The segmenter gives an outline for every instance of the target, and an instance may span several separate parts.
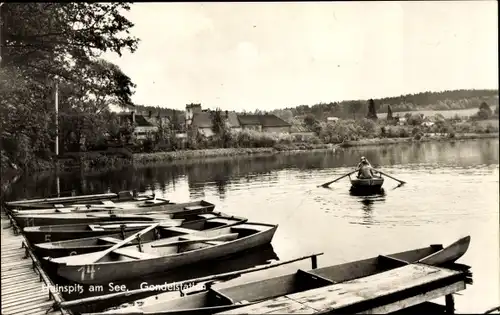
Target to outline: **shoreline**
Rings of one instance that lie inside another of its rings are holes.
[[[413,137],[391,138],[380,138],[366,139],[347,141],[342,143],[338,145],[343,148],[363,146],[376,146],[396,144],[405,143],[418,143],[436,141],[456,141],[467,140],[486,139],[499,138],[499,133],[493,133],[475,134],[471,133],[469,134],[455,134],[452,138],[448,135],[429,135],[425,136],[418,140]]]
[[[318,145],[311,145],[307,148],[292,146],[287,146],[260,148],[220,148],[212,149],[190,150],[184,150],[165,152],[141,153],[133,153],[132,164],[136,165],[140,165],[162,163],[176,161],[197,160],[211,158],[242,156],[256,156],[282,154],[289,154],[319,151],[328,151],[333,150],[340,146],[337,144],[322,144]]]

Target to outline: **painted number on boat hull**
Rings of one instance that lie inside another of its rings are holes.
[[[81,281],[85,281],[85,279],[88,279],[93,280],[94,278],[95,270],[95,266],[93,265],[87,265],[81,267],[76,271],[79,271],[81,274]]]

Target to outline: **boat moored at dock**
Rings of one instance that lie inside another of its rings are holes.
[[[308,301],[322,301],[326,308],[330,307],[335,308],[344,302],[340,292],[334,300],[329,300],[328,292],[340,291],[349,294],[351,287],[363,288],[377,281],[388,281],[400,278],[399,282],[414,280],[420,277],[432,282],[447,279],[467,278],[469,274],[453,269],[453,263],[467,251],[470,241],[470,237],[465,237],[445,248],[436,245],[387,255],[382,255],[357,261],[306,271],[300,269],[295,273],[235,286],[215,285],[204,291],[175,299],[165,300],[161,298],[161,294],[143,301],[142,305],[108,310],[100,314],[212,314],[233,310],[230,314],[257,314],[265,309],[266,305],[271,304],[265,301],[273,301],[277,306],[281,298],[290,309],[278,308],[281,314],[294,310],[292,302],[286,300],[286,297],[301,294],[308,297],[304,304]],[[365,294],[362,294],[351,303],[361,303]],[[319,290],[317,298],[313,298],[315,290]],[[438,268],[444,266],[452,269]],[[395,281],[394,288],[399,285]],[[376,292],[369,294],[375,296]],[[366,300],[370,299],[366,294]]]

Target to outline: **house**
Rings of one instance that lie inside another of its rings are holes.
[[[186,107],[186,127],[192,130],[197,130],[198,132],[206,137],[214,136],[212,120],[212,115],[210,110],[202,110],[200,104],[187,104]],[[221,112],[224,116],[227,126],[234,132],[241,130],[241,127],[236,113],[231,111]]]
[[[407,123],[407,119],[406,117],[402,117],[396,116],[395,118],[394,116],[394,121],[396,121],[398,125],[406,125]]]
[[[233,133],[242,130],[253,130],[262,132],[279,133],[290,133],[292,125],[274,115],[270,114],[258,114],[246,115],[248,114],[239,115],[232,111],[223,111],[222,113],[225,119],[226,125],[230,128]],[[188,104],[186,107],[186,128],[190,130],[196,130],[201,134],[207,137],[214,136],[211,110],[202,110],[201,104]]]
[[[238,115],[238,119],[243,130],[254,130],[263,132],[274,133],[290,133],[291,129],[291,124],[281,119],[275,115],[271,114],[258,114],[256,115]]]
[[[148,136],[154,133],[158,132],[158,126],[155,125],[147,120],[143,115],[137,114],[133,111],[127,112],[118,113],[119,120],[121,125],[128,123],[135,125],[134,134],[138,140],[147,140]]]

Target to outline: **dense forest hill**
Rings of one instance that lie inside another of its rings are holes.
[[[436,92],[426,92],[374,99],[375,107],[378,114],[387,112],[388,106],[391,107],[392,112],[427,110],[456,110],[472,108],[478,108],[482,102],[486,102],[490,107],[494,108],[499,105],[498,94],[498,90],[493,90],[484,89],[480,90],[459,90]],[[274,114],[283,119],[290,122],[296,117],[303,117],[307,115],[312,115],[318,119],[323,121],[327,117],[338,117],[342,118],[365,117],[368,110],[367,100],[349,100],[339,102],[321,103],[313,105],[302,105],[287,108],[268,111],[264,109],[260,109],[250,112],[240,112],[237,114],[254,113],[252,114],[265,113],[269,113]],[[135,105],[135,110],[140,113],[147,115],[150,110],[155,116],[159,113],[163,116],[173,117],[175,113],[179,118],[185,111],[157,106],[153,106]]]
[[[459,90],[436,92],[427,92],[375,99],[374,100],[377,113],[386,113],[389,105],[391,108],[392,112],[415,111],[420,110],[455,110],[473,108],[478,108],[481,103],[484,102],[493,107],[498,106],[498,90]],[[303,116],[311,114],[318,119],[322,119],[329,117],[351,118],[356,117],[365,116],[368,110],[367,100],[350,100],[338,102],[322,103],[310,106],[304,105],[271,111],[274,114],[285,119],[291,117]]]

